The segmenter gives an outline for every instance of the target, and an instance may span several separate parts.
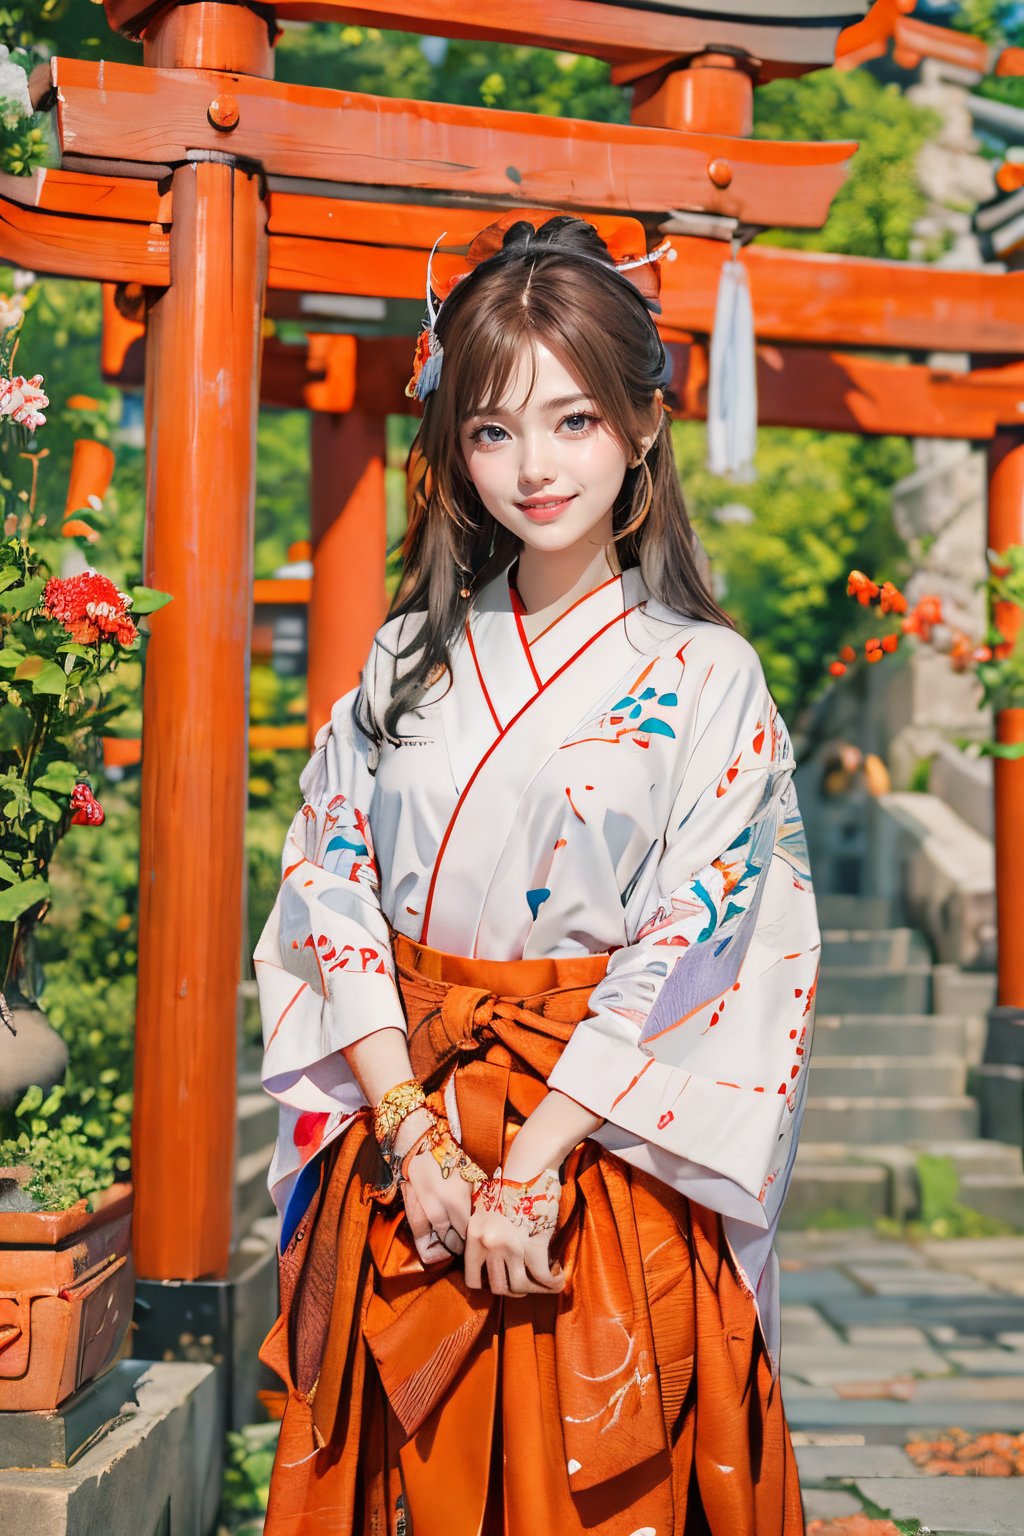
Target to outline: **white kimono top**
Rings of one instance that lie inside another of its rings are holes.
[[[280,1134],[269,1181],[282,1211],[303,1165],[340,1133],[364,1102],[341,1049],[382,1026],[405,1028],[387,927],[450,953],[501,960],[611,952],[610,964],[549,1081],[607,1122],[594,1138],[615,1154],[721,1215],[733,1256],[753,1295],[775,1369],[779,1344],[778,1280],[772,1241],[793,1164],[806,1088],[820,941],[789,738],[751,644],[727,627],[679,616],[651,598],[637,569],[599,585],[528,644],[505,572],[478,593],[452,654],[452,678],[440,678],[377,753],[353,721],[356,689],[338,701],[300,781],[305,800],[287,835],[280,893],[254,952],[266,1040],[262,1082],[281,1105]],[[395,657],[419,616],[387,621],[376,637],[362,682],[375,715],[382,720],[395,673]]]

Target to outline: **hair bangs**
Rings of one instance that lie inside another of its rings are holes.
[[[531,395],[536,382],[538,363],[536,341],[528,314],[522,306],[505,306],[489,314],[466,336],[462,347],[455,393],[455,415],[460,424],[472,417],[496,412],[507,404],[508,394],[525,354],[529,353],[530,371],[526,398]]]

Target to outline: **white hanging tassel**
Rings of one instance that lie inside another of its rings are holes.
[[[715,474],[738,481],[750,481],[756,478],[754,463],[757,435],[756,357],[754,321],[746,269],[734,256],[722,266],[710,350],[707,418],[708,468]]]

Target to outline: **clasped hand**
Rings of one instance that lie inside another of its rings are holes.
[[[495,1295],[518,1297],[534,1294],[551,1294],[563,1290],[566,1275],[550,1262],[550,1241],[556,1227],[561,1187],[558,1172],[548,1167],[533,1179],[522,1183],[503,1179],[500,1167],[475,1193],[465,1247],[464,1267],[466,1284],[471,1288],[481,1288],[486,1284]]]
[[[564,1276],[550,1265],[549,1245],[556,1226],[561,1187],[558,1173],[549,1169],[523,1184],[503,1179],[500,1167],[489,1180],[468,1158],[445,1125],[425,1132],[411,1116],[413,1123],[406,1128],[401,1190],[411,1231],[420,1261],[429,1266],[464,1254],[465,1281],[470,1288],[489,1287],[494,1295],[524,1296],[528,1294],[558,1292],[564,1284]]]

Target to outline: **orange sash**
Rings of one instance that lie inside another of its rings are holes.
[[[803,1519],[795,1463],[777,1382],[773,1387],[752,1301],[735,1276],[717,1216],[587,1141],[567,1161],[555,1251],[570,1277],[562,1295],[503,1299],[466,1288],[458,1261],[421,1266],[398,1202],[386,1207],[363,1199],[382,1170],[366,1114],[324,1156],[319,1192],[281,1259],[282,1314],[260,1352],[289,1388],[265,1526],[266,1536],[536,1536],[618,1536],[647,1529],[673,1536],[803,1536]],[[606,964],[606,957],[488,963],[443,955],[398,936],[394,945],[414,1071],[430,1090],[454,1083],[464,1146],[487,1170],[502,1162],[510,1137],[547,1091],[544,1084]]]

